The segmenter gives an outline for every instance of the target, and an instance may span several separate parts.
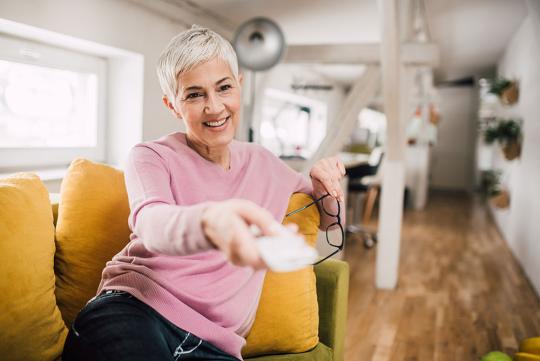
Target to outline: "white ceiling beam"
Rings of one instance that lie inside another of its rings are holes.
[[[365,44],[325,44],[303,45],[288,45],[286,53],[283,62],[288,63],[312,63],[335,64],[379,64],[381,57],[380,43],[367,43]],[[400,58],[402,62],[407,65],[421,65],[435,67],[439,65],[439,55],[438,46],[434,43],[406,43],[401,46]]]
[[[200,7],[196,7],[189,2],[181,0],[123,0],[142,8],[147,11],[163,17],[177,23],[186,28],[190,28],[194,24],[209,28],[217,32],[229,40],[232,40],[236,26],[228,20],[219,16],[219,15],[206,10]]]
[[[290,63],[314,63],[337,64],[378,64],[380,57],[379,44],[374,43],[372,44],[325,44],[303,45],[288,45],[283,62]]]

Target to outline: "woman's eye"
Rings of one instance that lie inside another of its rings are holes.
[[[220,87],[220,91],[226,91],[232,88],[232,86],[228,84],[226,84],[221,86]]]
[[[202,93],[198,93],[198,92],[196,93],[191,93],[186,96],[186,99],[194,99],[199,97],[202,96]]]

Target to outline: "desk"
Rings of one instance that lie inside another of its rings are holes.
[[[357,153],[341,152],[339,156],[345,166],[351,185],[349,188],[348,196],[352,211],[348,216],[349,220],[348,224],[353,227],[361,224],[360,218],[369,214],[371,214],[371,211],[364,213],[362,210],[369,204],[372,206],[368,209],[372,209],[374,200],[373,196],[366,199],[366,191],[370,189],[369,187],[362,182],[362,187],[359,181],[369,177],[374,178],[373,172],[376,171],[376,166],[371,166],[369,163],[371,156],[370,154]]]

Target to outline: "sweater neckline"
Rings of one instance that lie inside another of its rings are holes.
[[[178,132],[176,137],[194,157],[200,161],[210,166],[216,168],[220,172],[225,175],[229,175],[236,171],[237,164],[235,158],[234,145],[235,141],[234,139],[230,142],[228,146],[229,154],[229,169],[227,170],[220,165],[209,160],[201,156],[201,155],[188,145],[186,137],[186,133],[182,132]]]

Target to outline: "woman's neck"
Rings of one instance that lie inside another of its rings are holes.
[[[230,170],[230,153],[228,145],[221,147],[210,147],[207,145],[200,143],[193,139],[186,133],[186,141],[187,145],[195,151],[201,156],[207,160],[217,164],[224,168],[226,170]]]

